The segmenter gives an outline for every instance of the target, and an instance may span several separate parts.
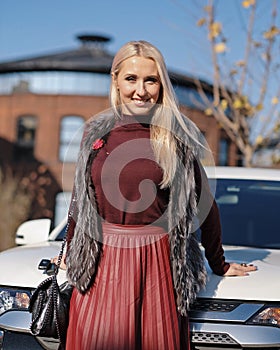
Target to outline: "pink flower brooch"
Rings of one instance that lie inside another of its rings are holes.
[[[93,150],[97,150],[103,147],[104,143],[104,140],[102,139],[98,139],[94,141],[92,145],[92,148]]]

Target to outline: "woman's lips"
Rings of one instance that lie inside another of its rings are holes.
[[[140,107],[145,106],[147,105],[148,101],[144,100],[133,99],[133,101],[135,104],[136,105]]]

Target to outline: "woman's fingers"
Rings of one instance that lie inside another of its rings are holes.
[[[224,275],[225,276],[245,276],[249,275],[249,272],[252,272],[257,270],[257,268],[255,265],[251,264],[241,263],[242,264],[234,263],[230,263],[230,266],[228,270]]]
[[[60,265],[60,269],[65,270],[66,270],[65,255],[63,255],[61,261]],[[54,257],[50,259],[51,261],[51,263],[53,263],[57,265],[58,261],[58,257]]]

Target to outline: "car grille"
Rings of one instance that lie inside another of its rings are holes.
[[[216,312],[214,311],[221,312],[230,312],[240,305],[240,303],[236,302],[229,301],[229,302],[210,299],[198,299],[191,307],[191,311],[199,311],[210,312],[208,311]]]
[[[238,343],[234,340],[227,334],[220,333],[196,332],[191,334],[191,339],[192,343],[196,344],[219,345],[229,345],[238,346]]]

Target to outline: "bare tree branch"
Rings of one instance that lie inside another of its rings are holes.
[[[275,116],[280,115],[279,111],[280,89],[279,82],[277,88],[273,87],[278,93],[274,94],[273,101],[267,100],[272,88],[270,78],[275,78],[274,63],[277,56],[273,52],[277,46],[280,30],[276,25],[277,15],[277,0],[272,3],[272,10],[270,20],[270,27],[264,31],[262,42],[254,41],[255,30],[258,29],[258,23],[256,19],[257,5],[257,0],[245,0],[240,4],[251,11],[247,15],[247,21],[244,52],[244,58],[236,64],[237,69],[232,69],[227,72],[223,70],[223,77],[221,73],[221,55],[226,55],[227,45],[227,40],[223,32],[223,28],[222,23],[216,21],[216,10],[215,6],[217,3],[213,0],[208,0],[208,5],[205,7],[206,11],[206,19],[204,18],[200,21],[200,25],[207,25],[212,61],[213,78],[212,101],[208,96],[199,80],[196,80],[197,90],[206,107],[205,111],[212,114],[217,121],[223,128],[228,136],[237,146],[243,155],[245,166],[252,166],[254,153],[262,147],[267,147],[271,139],[280,136],[280,123]],[[259,119],[261,114],[265,115],[263,123],[260,129],[261,134],[254,139],[252,135],[252,127],[256,127],[256,123]],[[263,54],[262,61],[264,64],[260,70],[252,65],[252,57],[256,58],[258,54]],[[251,93],[255,96],[248,95],[248,87],[252,86]],[[258,76],[262,77],[259,84],[255,78]],[[225,83],[230,81],[233,83],[230,86]],[[254,81],[256,82],[253,86],[251,85]]]

